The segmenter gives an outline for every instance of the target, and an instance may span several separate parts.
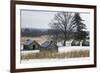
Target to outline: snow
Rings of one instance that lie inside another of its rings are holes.
[[[74,40],[68,40],[70,41],[66,41],[66,46],[71,46],[71,42]],[[58,41],[57,46],[61,46],[59,47],[63,46],[63,43],[64,41],[63,40],[59,42]]]
[[[26,51],[21,51],[22,54],[25,55],[23,54],[35,53],[39,53],[41,51],[39,50],[28,50]]]
[[[91,47],[87,47],[77,46],[73,46],[69,47],[59,47],[58,50],[60,52],[65,52],[74,51],[85,50],[89,50],[90,48]]]

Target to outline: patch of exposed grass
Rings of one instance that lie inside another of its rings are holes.
[[[22,60],[27,59],[48,59],[61,58],[72,58],[85,57],[89,57],[89,50],[80,50],[78,51],[74,51],[66,52],[60,53],[62,52],[51,52],[47,51],[36,53],[35,53],[21,54],[21,58]]]

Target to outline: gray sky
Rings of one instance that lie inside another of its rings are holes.
[[[51,27],[48,25],[54,17],[54,15],[58,12],[54,12],[50,11],[52,12],[48,11],[42,11],[28,10],[21,10],[21,28],[39,28],[46,29]],[[90,28],[89,29],[90,21],[90,14],[88,13],[80,13],[80,17],[81,16],[83,20],[86,20],[82,23],[86,24],[88,31]]]

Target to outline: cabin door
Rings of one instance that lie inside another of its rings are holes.
[[[37,46],[33,45],[33,50],[37,48],[35,47]]]

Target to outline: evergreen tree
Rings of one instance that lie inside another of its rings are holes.
[[[87,35],[86,31],[83,31],[86,29],[86,25],[83,23],[81,22],[84,21],[80,16],[80,14],[79,13],[75,13],[74,18],[74,20],[73,21],[76,26],[76,32],[74,36],[75,38],[75,40],[80,40],[78,41],[85,39],[86,35]]]

